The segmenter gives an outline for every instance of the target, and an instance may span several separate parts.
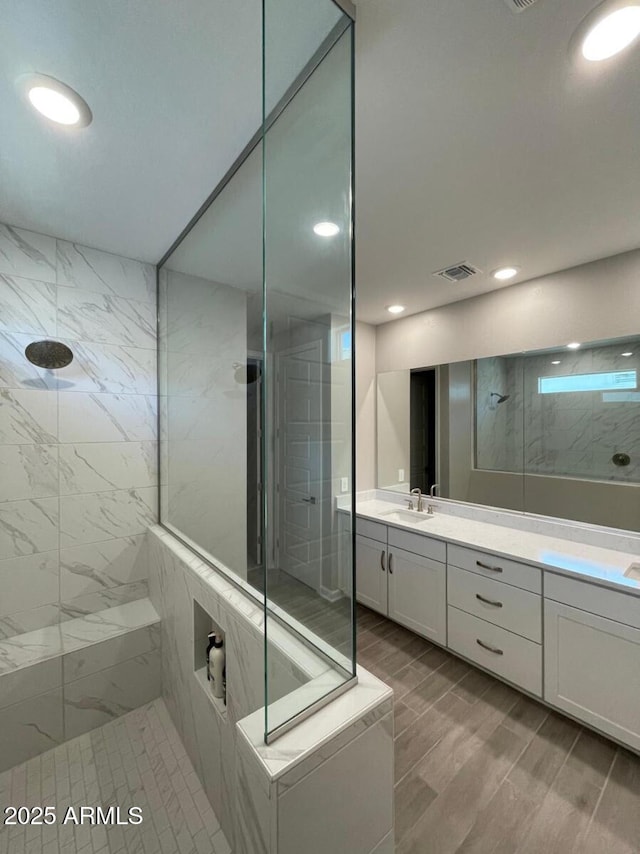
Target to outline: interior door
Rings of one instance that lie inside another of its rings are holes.
[[[323,439],[325,434],[323,418],[323,374],[322,341],[313,341],[278,354],[277,388],[278,408],[278,426],[277,435],[278,463],[277,467],[278,515],[277,553],[279,568],[318,591],[321,585],[322,551],[322,518],[327,489],[323,472]]]

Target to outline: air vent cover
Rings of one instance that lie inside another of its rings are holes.
[[[521,12],[525,10],[536,3],[538,0],[505,0],[506,5],[514,12]]]
[[[468,264],[463,262],[436,272],[433,275],[440,277],[451,282],[461,282],[480,272],[480,270]]]

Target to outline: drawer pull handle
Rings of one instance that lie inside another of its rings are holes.
[[[502,650],[498,648],[490,646],[479,639],[476,639],[476,643],[483,648],[488,651],[494,654],[498,655],[502,655],[504,654]]]
[[[493,606],[499,608],[503,608],[503,603],[501,602],[488,599],[479,594],[475,594],[477,599],[485,604]]]
[[[481,568],[498,573],[502,573],[503,571],[502,567],[489,565],[477,560],[476,565]]]
[[[389,571],[390,574],[393,574],[393,554],[391,553],[390,552],[388,561]]]
[[[386,571],[385,560],[386,551],[385,553],[384,549],[381,553],[380,563],[382,571]]]

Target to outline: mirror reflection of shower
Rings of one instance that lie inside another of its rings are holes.
[[[490,393],[490,398],[489,409],[493,410],[497,409],[497,406],[505,402],[510,398],[510,394],[502,394],[495,392]]]

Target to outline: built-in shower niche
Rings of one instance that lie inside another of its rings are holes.
[[[207,654],[208,636],[211,631],[224,638],[225,643],[225,653],[227,653],[226,644],[226,635],[219,625],[212,617],[197,601],[193,599],[193,628],[194,650],[194,676],[219,716],[226,720],[227,714],[227,707],[225,699],[214,697],[207,676]]]

